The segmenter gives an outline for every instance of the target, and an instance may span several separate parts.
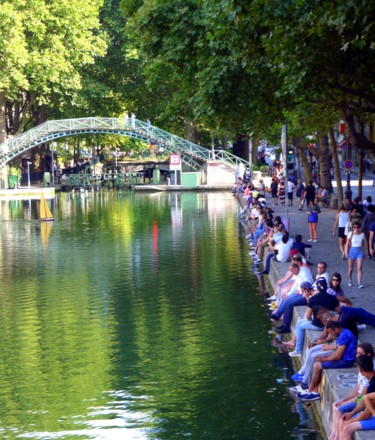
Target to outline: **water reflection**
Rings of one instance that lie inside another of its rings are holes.
[[[276,381],[280,377],[279,364],[270,356],[271,338],[266,314],[259,311],[264,308],[263,285],[258,290],[257,279],[250,271],[247,250],[238,230],[237,204],[230,194],[173,193],[152,195],[109,191],[58,194],[53,206],[56,220],[50,230],[44,231],[37,219],[38,201],[24,202],[1,202],[0,287],[0,427],[3,436],[33,438],[109,438],[180,439],[186,436],[194,438],[248,438],[261,440],[290,438],[299,418],[289,410],[294,400],[285,394],[286,387]]]

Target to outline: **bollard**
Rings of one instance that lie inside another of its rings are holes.
[[[338,199],[337,195],[332,193],[330,196],[330,205],[331,209],[336,210],[338,210]]]

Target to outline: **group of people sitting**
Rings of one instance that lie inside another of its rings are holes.
[[[280,335],[291,334],[291,339],[281,343],[291,349],[289,356],[304,358],[304,362],[300,370],[291,378],[299,384],[289,389],[304,401],[310,402],[320,399],[319,387],[321,383],[323,369],[352,368],[356,362],[358,370],[358,384],[348,395],[333,405],[333,425],[329,440],[351,439],[355,431],[364,430],[375,430],[375,374],[373,360],[374,352],[371,343],[357,343],[358,331],[367,325],[375,327],[375,315],[362,308],[353,307],[352,301],[345,296],[341,283],[342,279],[341,274],[336,272],[329,276],[327,265],[324,261],[317,263],[317,276],[313,277],[309,262],[309,252],[312,246],[303,242],[300,233],[291,238],[280,216],[274,216],[263,198],[250,195],[242,215],[249,221],[250,233],[246,236],[250,246],[250,255],[256,264],[263,262],[264,250],[270,250],[262,275],[269,273],[272,259],[276,262],[290,262],[288,272],[277,282],[273,296],[269,298],[270,319],[275,324],[281,322],[281,326],[275,327],[275,331]],[[306,313],[299,319],[292,333],[292,323],[295,306],[306,306]],[[306,330],[320,331],[321,335],[305,348],[305,338]]]
[[[311,270],[300,255],[295,255],[284,277],[277,282],[274,295],[268,299],[270,303],[270,319],[275,323],[282,320],[282,326],[275,329],[279,334],[290,333],[294,306],[303,305],[307,307],[304,316],[298,320],[290,340],[282,343],[287,347],[294,350],[288,354],[292,357],[302,357],[305,343],[305,331],[310,330],[321,331],[320,335],[307,346],[305,360],[299,371],[291,379],[301,384],[291,387],[290,391],[297,394],[298,398],[309,402],[321,399],[319,389],[323,369],[351,368],[356,361],[359,372],[358,385],[348,395],[333,405],[334,422],[329,440],[351,439],[354,432],[360,430],[375,430],[375,378],[373,359],[373,346],[369,343],[357,344],[358,332],[367,325],[375,327],[375,316],[364,309],[353,307],[350,299],[345,297],[341,282],[341,274],[335,273],[329,278],[326,262],[318,262],[315,280],[312,275]],[[365,395],[366,399],[361,400]]]

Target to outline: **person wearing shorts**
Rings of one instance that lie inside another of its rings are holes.
[[[355,261],[357,261],[357,272],[358,288],[363,288],[363,285],[361,284],[362,274],[362,266],[365,253],[365,235],[360,230],[360,222],[353,222],[353,230],[349,233],[347,237],[347,241],[345,251],[345,255],[348,260],[348,286],[352,286],[352,275]]]
[[[340,250],[342,254],[342,258],[345,259],[345,251],[346,239],[345,230],[346,226],[349,221],[349,213],[346,209],[344,205],[342,205],[339,211],[336,216],[333,232],[333,236],[337,235],[336,234],[336,230],[338,230],[339,244]]]
[[[357,403],[353,409],[348,412],[344,413],[339,423],[339,428],[335,436],[330,436],[327,440],[351,440],[354,433],[361,430],[375,430],[375,418],[373,414],[375,410],[373,403],[375,396],[375,373],[372,359],[368,355],[357,357],[357,362],[359,370],[368,381],[369,383],[362,399],[357,399]]]

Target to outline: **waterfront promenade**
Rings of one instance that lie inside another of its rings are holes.
[[[312,250],[310,259],[312,272],[315,279],[317,263],[323,261],[327,263],[329,275],[338,271],[342,276],[342,286],[346,296],[352,300],[354,307],[362,307],[375,315],[375,300],[374,296],[375,280],[375,261],[366,257],[363,263],[363,275],[362,279],[363,289],[357,288],[356,275],[356,267],[353,273],[353,287],[348,286],[348,262],[342,259],[337,236],[333,237],[333,229],[337,211],[323,208],[319,215],[318,232],[318,241],[312,244]],[[331,408],[334,401],[345,396],[356,385],[357,373],[357,367],[347,370],[326,370],[321,384],[321,400],[312,403],[320,419],[322,427],[328,436],[331,428]],[[296,200],[293,207],[288,207],[288,217],[290,221],[290,233],[293,238],[297,234],[301,234],[305,243],[309,238],[306,210],[298,212]],[[278,279],[286,273],[290,263],[280,263],[272,261],[270,273],[267,277],[272,289]],[[375,344],[375,328],[367,327],[359,333],[359,341]],[[372,188],[372,181],[369,176],[365,176],[363,196],[371,195],[375,200],[375,188]],[[374,431],[362,432],[353,437],[357,440],[369,440],[375,436]],[[299,316],[303,316],[306,307],[296,307],[292,327],[293,329]],[[320,332],[308,331],[305,340],[305,349],[311,340],[316,339]],[[274,211],[274,215],[285,217],[285,208],[279,205],[271,207]],[[356,175],[353,174],[353,198],[357,195]],[[272,202],[267,197],[268,203]]]

